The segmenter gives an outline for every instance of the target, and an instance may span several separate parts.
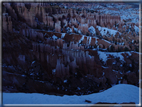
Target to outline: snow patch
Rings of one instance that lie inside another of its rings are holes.
[[[124,56],[123,58],[122,53],[117,52],[111,53],[113,52],[109,53],[111,55],[115,57],[115,58],[118,57],[119,57],[121,61],[124,61]]]
[[[56,69],[53,69],[52,72],[53,75],[56,71]]]
[[[66,28],[67,33],[72,33],[72,29],[69,27]]]
[[[64,80],[64,83],[67,83],[67,80]]]
[[[104,52],[98,51],[99,57],[101,59],[105,62],[107,61],[107,56]]]
[[[58,38],[58,37],[54,35],[52,36],[53,40],[54,40]]]
[[[82,34],[82,37],[79,41],[79,43],[82,43],[80,42],[84,40],[84,36]]]
[[[114,64],[116,64],[116,62],[111,63]]]
[[[98,42],[97,39],[97,37],[95,42],[96,46]]]
[[[89,41],[89,45],[91,43],[91,39],[92,39],[90,36]]]
[[[76,28],[74,28],[74,31],[77,33],[81,34],[81,31]]]
[[[88,31],[92,34],[96,34],[96,31],[94,27],[92,26],[88,28]]]
[[[109,67],[101,66],[104,68],[108,68]]]
[[[105,73],[103,71],[103,77]]]
[[[104,41],[110,44],[112,43],[104,39],[101,39]]]
[[[62,38],[64,38],[66,33],[60,33],[62,34],[61,37]]]
[[[132,40],[132,43],[134,43],[134,40]]]
[[[46,36],[48,34],[46,33],[43,35]]]
[[[120,84],[121,82],[119,79],[118,83]]]
[[[98,51],[99,58],[103,60],[105,63],[107,61],[107,57],[110,55],[112,55],[114,58],[119,57],[121,61],[125,62],[124,61],[124,57],[122,56],[122,52],[104,52]]]
[[[118,84],[102,92],[90,94],[88,95],[83,95],[79,96],[75,95],[71,96],[67,95],[62,96],[50,95],[45,94],[31,93],[3,93],[3,104],[85,104],[87,105],[88,103],[84,101],[86,100],[90,100],[92,105],[98,102],[105,102],[114,103],[133,102],[137,104],[139,103],[139,88],[133,85],[125,84]]]
[[[29,74],[32,75],[34,75],[34,73]]]
[[[34,64],[36,62],[34,61],[31,63]]]
[[[89,55],[90,58],[93,58],[91,57],[93,56]]]
[[[105,27],[96,26],[100,32],[102,36],[105,35],[106,37],[107,33],[107,32],[111,35],[115,36],[118,31],[117,30],[109,29]],[[119,33],[120,33],[120,32],[119,31]]]
[[[22,77],[26,77],[26,75],[21,75]]]
[[[138,28],[135,24],[134,28],[136,33],[137,32],[138,34],[139,30],[139,26]]]
[[[80,90],[80,87],[77,87],[78,90]]]

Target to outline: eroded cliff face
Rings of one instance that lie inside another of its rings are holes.
[[[69,18],[74,15],[78,15],[77,12],[71,9],[67,10],[66,9],[54,8],[46,4],[34,4],[14,3],[10,5],[4,2],[3,6],[5,10],[3,14],[3,31],[2,38],[3,44],[2,55],[3,53],[2,60],[3,84],[3,92],[20,92],[37,93],[60,94],[60,95],[67,94],[71,95],[74,94],[80,95],[83,94],[87,94],[101,91],[107,89],[116,84],[124,83],[131,84],[138,86],[139,84],[139,53],[134,51],[113,53],[114,52],[107,52],[107,47],[111,48],[112,43],[104,40],[97,37],[92,36],[88,36],[81,34],[70,33],[64,32],[67,28],[62,27],[64,24],[68,23],[68,20],[62,20],[64,19]],[[85,25],[86,21],[85,19],[76,17],[80,24],[78,27],[84,33],[88,32],[88,27],[93,26],[95,27],[99,25],[104,26],[110,22],[110,27],[114,25],[115,22],[119,23],[121,17],[103,16],[97,16],[96,14],[95,19],[97,20],[92,23],[89,18],[87,23],[89,24]],[[76,19],[71,19],[72,24],[76,25],[77,22]],[[92,15],[84,11],[80,14]],[[74,31],[74,28],[72,28],[67,31]],[[54,27],[56,32],[52,31]],[[12,11],[15,15],[10,14]],[[62,32],[60,29],[64,28]],[[54,13],[54,16],[50,16]],[[45,30],[41,30],[42,27]],[[7,11],[9,13],[4,13]]]

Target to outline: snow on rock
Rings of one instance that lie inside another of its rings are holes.
[[[105,63],[107,60],[107,56],[105,52],[98,51],[99,58],[103,60]]]
[[[112,52],[110,53],[109,54],[115,57],[119,57],[121,61],[124,61],[124,57],[123,57],[121,52],[113,52],[115,53]]]
[[[75,27],[74,30],[77,34],[78,30],[77,27],[76,29]]]
[[[64,80],[64,83],[68,82],[66,81],[68,80]]]
[[[56,71],[56,69],[53,69],[52,72],[53,75]]]
[[[129,64],[130,67],[132,67],[132,64]]]
[[[60,33],[62,34],[61,37],[62,38],[64,38],[66,33]]]
[[[54,40],[58,38],[58,37],[54,35],[52,36],[53,40]]]
[[[130,70],[126,72],[128,73],[132,72],[130,71]]]
[[[117,30],[109,29],[105,27],[96,26],[100,32],[102,36],[105,35],[107,35],[107,31],[110,35],[114,35],[112,36],[116,35],[117,31],[118,32]],[[120,33],[121,32],[119,32],[119,33]]]
[[[21,75],[22,77],[26,77],[26,75]]]
[[[72,33],[72,29],[69,27],[66,28],[67,33]]]
[[[80,90],[80,87],[77,87],[78,90]]]
[[[116,64],[116,62],[111,63],[114,64]]]
[[[31,63],[34,64],[36,62],[34,61]]]
[[[95,44],[97,45],[98,42],[96,38]]]
[[[87,40],[89,43],[90,44],[91,43],[91,39],[93,38],[87,36]]]
[[[46,33],[43,35],[46,36],[48,34]]]
[[[79,32],[77,33],[82,34],[80,30],[77,31]]]
[[[128,52],[119,52],[122,53],[127,53],[130,57],[132,54],[130,53],[134,51],[130,51]]]
[[[91,39],[92,39],[90,36],[89,41],[89,45],[91,43]]]
[[[81,34],[81,31],[76,28],[74,28],[74,31],[77,33]]]
[[[104,41],[110,44],[112,43],[104,39],[101,39]]]
[[[90,58],[93,58],[91,57],[93,56],[89,55]]]
[[[88,31],[93,34],[96,34],[95,28],[92,26],[88,28]]]
[[[139,33],[139,27],[137,27],[136,25],[134,26],[135,32]]]
[[[95,48],[91,50],[96,50],[94,51],[98,50]]]
[[[125,62],[124,61],[124,58],[122,54],[123,53],[125,52],[103,52],[99,51],[98,52],[99,58],[103,60],[105,63],[107,61],[107,57],[110,55],[111,55],[116,58],[117,57],[119,57],[121,61]],[[128,52],[125,53],[128,53],[129,56],[131,56],[131,54],[132,53]]]
[[[82,34],[82,37],[79,41],[79,43],[82,43],[80,42],[84,40],[84,36]]]
[[[125,84],[118,84],[102,92],[90,94],[88,95],[83,95],[79,96],[75,95],[71,96],[66,95],[62,96],[50,95],[44,94],[46,95],[35,93],[3,93],[3,104],[85,104],[87,105],[88,103],[84,101],[87,100],[91,101],[91,104],[94,104],[98,102],[118,103],[121,103],[128,102],[126,103],[133,102],[137,104],[139,103],[139,88],[133,85]]]

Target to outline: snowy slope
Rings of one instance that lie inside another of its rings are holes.
[[[111,35],[115,36],[118,31],[117,30],[109,29],[105,27],[96,26],[100,32],[102,36],[105,35],[106,37],[107,33],[107,32]],[[119,33],[120,35],[120,32]]]
[[[107,102],[112,103],[135,102],[137,105],[139,102],[139,88],[135,86],[126,84],[118,84],[120,85],[116,85],[111,88],[108,89],[102,92],[98,93],[94,93],[94,94],[78,96],[76,95],[70,96],[66,95],[62,96],[48,95],[39,94],[35,93],[30,94],[24,93],[3,93],[3,104],[88,104],[88,103],[84,101],[87,100],[91,101],[91,104],[94,104],[98,102]]]
[[[99,58],[103,60],[105,63],[107,60],[109,55],[111,55],[115,57],[115,58],[117,57],[121,58],[119,59],[124,62],[124,56],[123,58],[122,53],[127,53],[130,57],[131,55],[131,53],[129,52],[106,52],[98,51]]]

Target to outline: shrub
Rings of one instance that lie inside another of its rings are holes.
[[[86,36],[89,36],[89,33],[87,31]]]
[[[136,52],[139,52],[139,47],[136,47],[135,51],[136,49]]]

